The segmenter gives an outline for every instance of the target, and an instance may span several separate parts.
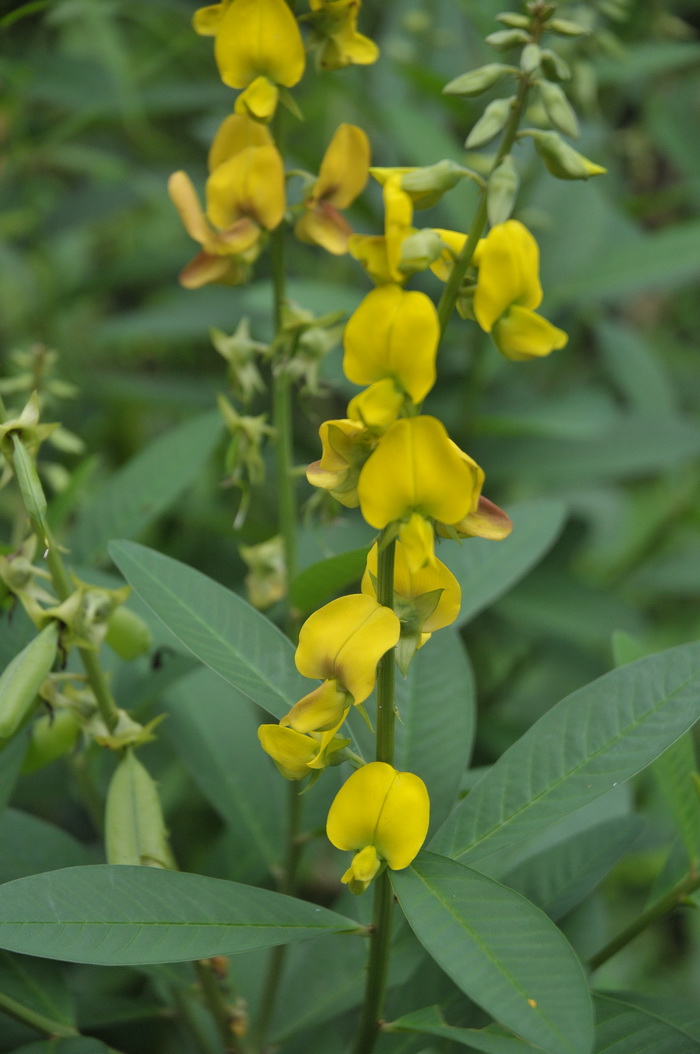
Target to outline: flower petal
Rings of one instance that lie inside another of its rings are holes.
[[[476,261],[479,268],[477,287],[474,300],[474,312],[479,325],[487,332],[491,332],[493,326],[511,305],[518,304],[527,308],[535,308],[542,302],[542,291],[539,279],[539,251],[536,241],[521,222],[514,220],[509,220],[492,228],[480,248]]]
[[[260,75],[266,76],[273,82],[291,87],[301,79],[305,64],[304,47],[296,20],[285,0],[233,0],[225,11],[216,35],[215,57],[223,82],[233,88],[244,88]]]
[[[275,146],[251,147],[244,149],[218,166],[210,175],[206,185],[207,213],[212,223],[223,230],[230,228],[239,218],[246,217],[253,219],[262,227],[272,230],[282,221],[285,208],[285,187],[283,162]]]
[[[318,180],[314,188],[313,195],[314,200],[322,199],[340,209],[347,208],[363,190],[367,182],[370,159],[370,147],[367,135],[361,128],[344,122],[336,130],[322,160]]]
[[[553,351],[564,347],[568,341],[568,335],[541,316],[525,307],[513,304],[506,313],[493,327],[492,335],[498,349],[508,358],[514,361],[522,361],[548,355]]]
[[[247,115],[235,113],[225,118],[218,130],[211,145],[208,158],[208,165],[210,173],[221,164],[248,147],[274,145],[273,140],[267,127]]]

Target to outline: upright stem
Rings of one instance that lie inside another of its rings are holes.
[[[372,930],[364,1004],[353,1054],[370,1054],[378,1036],[382,1017],[387,984],[392,926],[393,897],[388,872],[386,868],[375,881]],[[392,764],[394,756],[394,729],[395,721],[394,698],[394,650],[392,649],[381,659],[377,680],[377,707],[376,760]],[[379,548],[377,597],[381,604],[393,610],[395,540]]]

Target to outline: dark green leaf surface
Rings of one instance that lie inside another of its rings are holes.
[[[542,558],[555,542],[564,524],[566,509],[562,501],[543,499],[520,504],[507,510],[514,523],[513,531],[509,537],[501,541],[473,538],[466,539],[461,545],[447,544],[440,547],[439,555],[457,578],[462,590],[462,606],[455,625],[461,627],[505,593],[528,573]]]
[[[14,790],[15,785],[20,773],[27,747],[27,736],[26,731],[21,731],[4,745],[0,745],[0,813],[4,809]]]
[[[541,1051],[542,1047],[535,1047],[515,1037],[508,1036],[484,1029],[462,1028],[448,1025],[444,1020],[438,1006],[425,1008],[397,1019],[391,1023],[391,1031],[413,1032],[436,1036],[487,1054],[528,1054]]]
[[[689,861],[695,865],[700,857],[700,796],[694,783],[693,776],[697,768],[693,738],[688,734],[678,740],[670,747],[654,762],[653,771],[670,813],[675,827],[684,845]]]
[[[700,714],[700,644],[694,643],[649,656],[616,670],[573,693],[550,710],[500,757],[449,817],[430,847],[446,855],[474,862],[572,812],[643,769],[695,723]]]
[[[67,542],[73,558],[88,561],[104,553],[108,542],[115,537],[133,538],[145,529],[197,479],[221,434],[223,425],[219,414],[211,412],[188,421],[157,439],[122,468],[98,491],[79,519]]]
[[[0,844],[2,848],[0,855],[0,884],[29,875],[51,870],[91,863],[91,857],[87,848],[71,835],[57,826],[29,813],[8,808],[0,820]]]
[[[83,1036],[33,1042],[16,1049],[14,1054],[110,1054],[110,1048],[100,1041],[94,1038]]]
[[[17,1004],[62,1025],[75,1025],[75,1017],[71,995],[66,985],[63,975],[63,969],[59,964],[40,959],[0,951],[0,993]]]
[[[335,594],[354,582],[359,582],[366,567],[367,548],[353,550],[318,562],[306,568],[298,574],[291,584],[290,591],[290,600],[294,607],[304,614],[314,610],[326,602]]]
[[[464,992],[503,1025],[550,1054],[590,1054],[593,1043],[593,1018],[588,988],[581,964],[559,930],[540,910],[513,891],[478,872],[431,853],[421,852],[408,869],[391,873],[392,885],[404,912],[416,935],[439,965]]]
[[[131,965],[192,960],[288,943],[322,933],[355,931],[357,924],[321,907],[266,890],[201,876],[146,867],[98,865],[50,872],[6,883],[0,890],[0,948],[67,961],[109,965]]]
[[[596,994],[594,998],[597,1021],[595,1054],[692,1054],[700,1050],[700,1042],[683,1029],[672,1024],[651,1012],[632,1005],[623,1000],[608,996]]]
[[[310,683],[296,672],[292,644],[267,618],[241,598],[213,580],[177,561],[135,543],[116,542],[110,545],[110,554],[128,582],[173,634],[199,659],[227,681],[239,692],[278,718],[287,713],[293,703],[310,690]]]

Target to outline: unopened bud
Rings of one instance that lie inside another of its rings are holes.
[[[440,257],[443,247],[440,237],[434,230],[427,228],[419,230],[405,238],[401,245],[401,250],[399,264],[399,270],[406,274],[413,274],[428,267]]]
[[[105,819],[105,840],[107,861],[111,864],[143,865],[174,869],[175,865],[170,848],[156,785],[144,767],[136,758],[132,750],[127,748],[114,773],[108,789]]]
[[[545,49],[540,52],[540,57],[539,62],[541,71],[548,80],[557,82],[568,81],[571,77],[571,72],[569,67],[565,61],[555,52],[549,49]]]
[[[45,520],[47,504],[42,485],[39,479],[35,464],[17,433],[13,432],[11,436],[13,446],[12,465],[19,488],[24,506],[33,528],[40,537],[41,542],[47,546],[48,529]]]
[[[508,73],[517,72],[517,68],[500,63],[490,63],[461,75],[449,82],[442,90],[444,94],[467,96],[477,96],[495,85]]]
[[[127,607],[119,606],[113,610],[108,620],[105,641],[116,654],[127,661],[132,660],[150,651],[153,645],[153,639],[150,629],[141,617]]]
[[[527,29],[531,25],[529,16],[508,12],[504,12],[495,16],[497,21],[511,28],[518,28]]]
[[[401,178],[401,188],[410,196],[412,201],[417,208],[426,208],[431,207],[439,201],[444,193],[454,188],[463,177],[469,174],[467,170],[450,159],[445,159],[432,165],[415,169],[404,174]]]
[[[526,134],[531,135],[534,140],[536,148],[550,173],[556,177],[567,180],[586,179],[606,172],[605,168],[592,162],[561,139],[557,132],[530,131]]]
[[[564,134],[573,138],[578,138],[579,132],[578,120],[574,110],[559,84],[546,80],[542,80],[539,85],[540,94],[548,119],[555,128]]]
[[[524,48],[521,57],[521,68],[525,73],[530,74],[534,72],[539,67],[542,53],[539,45],[532,43],[528,43]]]
[[[56,655],[58,639],[58,627],[55,621],[51,621],[7,666],[0,677],[0,740],[8,738],[14,733],[34,706],[41,685],[51,669]]]
[[[572,20],[557,18],[549,21],[547,25],[547,30],[564,36],[575,37],[583,35],[590,35],[589,29]]]
[[[480,119],[475,124],[465,142],[465,147],[471,149],[483,146],[495,137],[504,127],[510,115],[513,97],[502,99],[498,99],[489,103]]]
[[[530,38],[528,33],[521,29],[506,29],[496,31],[488,35],[485,39],[486,43],[498,50],[509,50],[513,48],[529,42]]]
[[[487,207],[490,226],[495,226],[505,222],[510,218],[517,195],[519,184],[519,177],[511,155],[506,155],[489,178],[487,193]]]

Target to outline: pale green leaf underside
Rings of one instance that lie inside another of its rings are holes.
[[[700,1043],[684,1030],[644,1009],[630,1004],[622,999],[596,994],[594,998],[597,1020],[595,1054],[693,1054],[700,1051]]]
[[[213,878],[146,867],[97,865],[69,868],[23,878],[0,887],[0,947],[20,953],[68,961],[108,965],[132,965],[193,960],[282,944],[320,934],[355,931],[358,924],[322,907],[269,891]]]

